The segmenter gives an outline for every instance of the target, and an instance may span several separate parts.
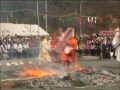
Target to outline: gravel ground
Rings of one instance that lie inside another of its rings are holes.
[[[79,60],[79,57],[78,60],[81,66],[86,67],[84,68],[91,67],[96,67],[98,69],[108,70],[114,72],[112,73],[120,74],[120,63],[119,63],[115,60],[96,60],[95,58],[93,61],[91,56],[90,59],[91,57],[90,61],[88,56],[87,59]],[[26,66],[38,65],[39,64],[38,60],[34,59],[23,59],[19,60],[4,60],[0,61],[1,71],[12,70],[18,69],[22,68]],[[120,83],[114,83],[112,84],[99,86],[95,87],[96,86],[91,86],[87,87],[89,86],[84,87],[76,88],[78,87],[74,88],[63,88],[51,89],[54,90],[74,90],[72,89],[77,90],[120,90]],[[9,89],[1,88],[1,90],[46,90],[44,89],[36,88],[32,89],[28,88],[18,87],[19,88]],[[20,62],[23,62],[24,64],[21,63],[20,65]],[[15,64],[16,61],[18,64]],[[9,63],[10,65],[7,64]]]

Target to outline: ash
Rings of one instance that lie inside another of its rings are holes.
[[[21,70],[15,70],[17,71],[11,70],[7,71],[0,71],[0,79],[1,81],[5,79],[11,79],[17,77],[19,77],[19,72],[20,74]]]
[[[50,77],[49,76],[45,76],[38,79],[30,80],[29,80],[25,82],[22,83],[27,84],[25,85],[31,88],[41,88],[50,89],[55,88],[62,87],[66,88],[64,87],[73,87],[73,83],[69,80],[66,80],[60,79],[54,76]]]

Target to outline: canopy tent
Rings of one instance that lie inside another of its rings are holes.
[[[25,24],[20,24],[6,23],[0,23],[0,27],[1,35],[4,36],[8,35],[15,36],[15,34],[20,36],[24,36],[37,35],[43,36],[46,35],[50,35],[40,27],[37,26],[39,25]]]
[[[39,36],[50,35],[40,27],[38,29],[38,25],[25,24],[24,23],[24,27],[28,30],[25,30],[31,35],[41,35]]]
[[[7,23],[9,24],[4,23],[0,23],[0,26],[1,36],[4,36],[9,35],[14,36],[14,31],[12,25],[12,23]]]

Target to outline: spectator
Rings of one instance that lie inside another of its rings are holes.
[[[14,50],[14,58],[17,58],[17,45],[16,41],[13,42]]]
[[[13,59],[14,57],[14,46],[13,42],[10,42],[10,44],[8,44],[8,51],[9,59]]]
[[[2,60],[3,56],[2,57],[3,54],[0,46],[0,60]]]
[[[28,52],[29,46],[27,42],[25,40],[22,45],[23,45],[23,58],[27,58],[28,56]]]
[[[8,54],[8,50],[7,43],[3,42],[2,46],[1,44],[1,48],[3,55],[3,59],[7,60],[9,58]]]
[[[19,41],[17,44],[17,56],[18,58],[22,58],[23,47],[21,43]]]
[[[28,40],[29,50],[29,57],[33,57],[34,55],[34,47],[33,49],[34,45],[33,38],[31,38]]]
[[[37,39],[34,43],[34,57],[38,57],[39,53],[39,43]]]

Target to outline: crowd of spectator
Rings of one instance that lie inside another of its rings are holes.
[[[7,60],[13,59],[24,58],[28,58],[37,57],[39,53],[39,39],[36,35],[36,37],[12,37],[9,35],[3,38],[0,38],[0,60],[4,60],[9,59]]]
[[[0,38],[0,60],[4,60],[6,59],[10,60],[11,59],[24,58],[28,58],[37,57],[39,53],[39,48],[40,40],[39,36],[29,37],[12,37],[9,35],[3,38]],[[96,34],[94,34],[90,36],[88,35],[82,35],[84,36],[75,35],[75,39],[76,38],[78,42],[78,46],[77,51],[76,49],[78,55],[86,55],[99,56],[100,60],[101,58],[106,59],[115,58],[114,55],[114,49],[112,43],[112,39],[113,37],[100,36]]]
[[[84,36],[80,37],[77,35],[75,36],[78,42],[78,47],[77,51],[78,55],[84,54],[85,55],[99,56],[100,60],[101,58],[105,59],[108,59],[115,58],[114,51],[115,51],[113,47],[112,42],[113,37],[111,36],[100,36],[96,34],[94,34],[90,36],[86,35],[82,35]]]

